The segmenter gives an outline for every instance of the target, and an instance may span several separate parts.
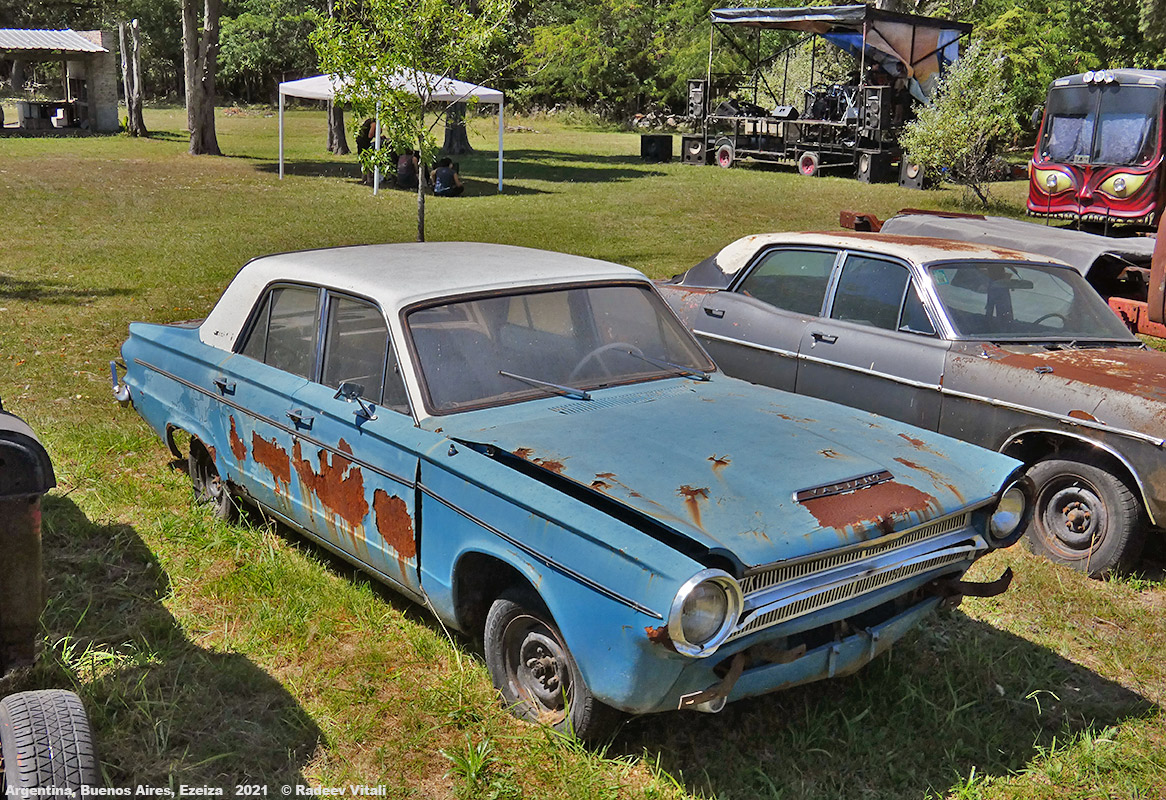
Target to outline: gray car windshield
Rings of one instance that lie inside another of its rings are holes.
[[[1136,341],[1095,290],[1076,272],[1067,268],[999,261],[947,262],[929,267],[937,296],[961,337],[974,339],[1020,341]]]
[[[582,401],[587,390],[681,375],[686,371],[712,371],[714,366],[653,291],[643,285],[619,284],[522,293],[465,300],[415,309],[407,314],[406,323],[417,357],[423,386],[431,411],[442,413],[558,395]]]

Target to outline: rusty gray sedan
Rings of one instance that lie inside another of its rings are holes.
[[[244,265],[204,322],[169,325],[134,323],[115,368],[115,393],[187,460],[196,495],[226,517],[238,499],[252,503],[432,610],[444,623],[484,640],[485,659],[502,698],[521,715],[586,737],[603,729],[612,709],[640,713],[682,708],[717,712],[726,702],[852,671],[882,652],[945,599],[1004,590],[1008,579],[976,586],[960,579],[976,558],[1017,540],[1031,504],[1030,482],[1011,458],[896,422],[724,377],[640,272],[579,257],[504,246],[436,243],[353,247],[262,257]]]
[[[1139,557],[1148,528],[1166,524],[1166,458],[1163,435],[1166,418],[1166,355],[1143,347],[1075,270],[1044,258],[1006,249],[930,238],[847,232],[820,234],[765,234],[742,238],[661,287],[666,298],[726,372],[751,381],[851,405],[1004,452],[1026,462],[1037,489],[1037,505],[1028,538],[1034,550],[1097,577],[1129,566]]]

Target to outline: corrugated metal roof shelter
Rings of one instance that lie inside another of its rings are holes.
[[[61,99],[45,99],[41,97],[16,100],[20,133],[66,131],[117,132],[118,126],[117,105],[118,101],[117,80],[112,34],[106,31],[88,31],[0,28],[0,56],[23,62],[63,62],[64,79],[61,86]]]

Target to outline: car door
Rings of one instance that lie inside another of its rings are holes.
[[[820,314],[838,251],[830,248],[805,248],[781,247],[763,251],[729,290],[708,295],[692,328],[715,361],[727,374],[789,391],[794,391],[798,367],[798,345],[805,327]]]
[[[940,388],[948,344],[939,337],[906,263],[886,257],[851,251],[845,253],[832,288],[827,313],[804,328],[799,347],[799,364],[795,391],[849,405],[933,430],[938,430],[941,408]]]
[[[321,291],[316,287],[276,284],[266,289],[250,317],[236,352],[224,358],[212,378],[212,389],[227,407],[227,418],[223,422],[225,435],[217,440],[226,442],[231,455],[227,459],[242,476],[241,483],[255,501],[293,520],[302,517],[301,500],[292,480],[291,455],[295,441],[296,421],[288,414],[295,408],[294,393],[306,385],[315,365]]]
[[[414,425],[383,312],[369,300],[329,291],[325,297],[318,380],[307,382],[295,395],[296,411],[303,420],[292,449],[292,467],[304,498],[310,529],[347,554],[413,594],[419,594],[416,482],[419,451],[436,438]]]

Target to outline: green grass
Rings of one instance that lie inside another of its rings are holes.
[[[297,110],[287,116],[288,178],[278,181],[275,116],[253,109],[218,118],[225,159],[187,156],[182,110],[148,110],[152,138],[0,139],[0,343],[0,397],[37,428],[53,456],[60,486],[43,501],[49,604],[41,662],[0,685],[2,692],[45,686],[75,686],[93,715],[105,777],[112,784],[384,784],[391,797],[659,798],[1014,797],[1034,798],[1160,797],[1166,794],[1166,732],[1160,708],[1166,697],[1166,588],[1153,565],[1134,578],[1095,583],[1016,550],[986,558],[975,573],[993,577],[1008,564],[1018,573],[1012,590],[998,599],[972,601],[933,620],[859,674],[733,705],[719,715],[665,714],[629,721],[605,748],[587,749],[511,719],[499,705],[474,644],[447,634],[431,615],[285,532],[257,524],[223,524],[192,504],[187,478],[136,415],[111,402],[107,368],[133,319],[169,321],[203,316],[242,262],[268,252],[351,243],[409,241],[415,236],[415,195],[362,187],[354,159],[326,154],[323,113]],[[739,236],[772,229],[837,229],[839,209],[865,210],[885,218],[901,207],[957,208],[956,191],[915,192],[839,178],[803,179],[788,170],[702,168],[641,163],[635,134],[567,129],[553,119],[517,120],[532,131],[507,134],[507,189],[496,193],[493,120],[476,120],[471,139],[480,154],[461,159],[469,196],[427,202],[428,236],[544,247],[628,263],[660,278],[682,270]],[[1025,186],[1014,182],[994,187],[1002,210],[1019,214]]]

